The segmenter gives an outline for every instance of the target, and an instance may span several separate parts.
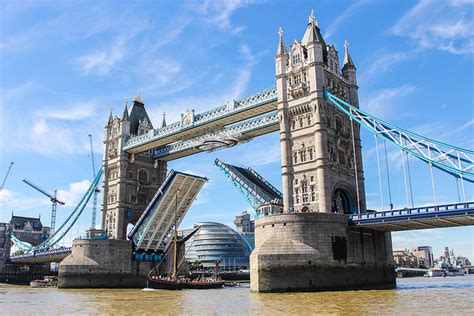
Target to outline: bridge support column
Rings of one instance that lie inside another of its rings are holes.
[[[300,213],[298,214],[283,214],[264,217],[256,220],[255,235],[256,241],[256,247],[251,256],[250,262],[251,268],[251,291],[256,292],[320,291],[328,290],[392,288],[396,285],[390,234],[373,230],[349,227],[346,215],[326,213]]]

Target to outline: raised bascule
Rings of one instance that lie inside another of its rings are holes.
[[[235,100],[203,113],[186,110],[178,122],[167,125],[164,116],[160,128],[153,128],[141,97],[137,95],[129,111],[127,102],[121,118],[110,115],[104,134],[102,229],[106,232],[105,236],[74,241],[72,249],[47,250],[66,234],[84,208],[79,205],[70,216],[72,224],[63,224],[35,253],[11,258],[21,263],[45,261],[48,254],[62,259],[72,251],[60,264],[59,274],[61,287],[141,287],[149,269],[164,260],[173,221],[180,223],[207,179],[174,171],[167,174],[167,162],[197,153],[231,147],[255,137],[276,131],[280,132],[282,193],[254,170],[235,166],[216,159],[215,164],[242,194],[256,212],[255,237],[256,246],[251,256],[251,290],[255,292],[313,291],[340,289],[389,288],[395,287],[395,274],[392,255],[391,231],[474,225],[474,203],[467,202],[375,212],[368,212],[366,206],[360,132],[361,127],[368,129],[376,138],[400,148],[403,162],[408,154],[424,162],[431,169],[436,168],[460,180],[464,201],[466,201],[464,184],[474,182],[474,151],[450,145],[413,133],[381,120],[359,108],[357,73],[346,41],[342,68],[334,45],[326,45],[312,12],[301,41],[294,40],[289,48],[285,46],[281,28],[275,59],[276,85],[241,100]],[[87,204],[98,182],[99,173],[83,200]]]

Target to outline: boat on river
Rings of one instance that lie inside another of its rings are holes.
[[[172,290],[195,289],[210,289],[223,288],[225,281],[221,280],[218,273],[220,260],[216,261],[215,272],[212,277],[204,278],[191,278],[184,276],[178,276],[178,270],[179,266],[178,261],[178,252],[177,223],[176,218],[178,198],[176,196],[176,207],[174,219],[173,246],[173,267],[171,276],[153,275],[153,273],[157,271],[158,266],[151,270],[147,278],[147,288],[156,289]]]
[[[44,279],[41,280],[41,279],[34,280],[30,282],[30,286],[33,288],[42,288],[57,287],[58,285],[58,277],[56,276],[45,276]]]
[[[427,277],[446,277],[447,275],[446,271],[445,269],[435,268],[430,268],[426,274],[424,275]]]

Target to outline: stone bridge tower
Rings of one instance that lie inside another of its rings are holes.
[[[295,40],[288,51],[283,41],[283,33],[280,28],[275,62],[282,165],[283,197],[283,214],[277,214],[257,219],[255,226],[256,247],[251,256],[251,290],[258,292],[287,291],[317,291],[327,289],[368,288],[391,287],[395,285],[395,276],[392,263],[391,238],[389,233],[353,228],[348,223],[347,214],[366,212],[365,195],[359,126],[324,98],[324,89],[358,107],[358,89],[356,77],[356,68],[349,53],[346,42],[344,61],[341,71],[338,55],[334,45],[326,45],[314,16],[311,12],[306,30],[301,41]]]
[[[103,172],[104,176],[103,183],[102,225],[110,237],[117,239],[125,239],[128,223],[135,224],[166,177],[167,165],[166,161],[153,160],[149,152],[137,154],[128,154],[122,150],[131,135],[142,135],[153,128],[141,97],[137,95],[129,112],[127,102],[122,117],[113,117],[111,112],[107,125],[105,126]]]

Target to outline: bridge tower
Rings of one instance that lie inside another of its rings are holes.
[[[129,112],[126,101],[122,117],[113,117],[112,112],[105,127],[103,169],[104,178],[103,183],[102,226],[107,232],[109,236],[118,239],[125,239],[129,222],[134,225],[166,177],[167,167],[166,161],[154,160],[148,151],[138,154],[128,154],[122,150],[126,142],[131,135],[141,135],[152,131],[153,127],[148,115],[141,97],[137,95]]]
[[[283,33],[280,28],[275,62],[282,165],[283,213],[257,219],[255,231],[256,247],[251,257],[251,286],[253,291],[260,292],[285,291],[305,291],[342,288],[381,287],[392,287],[395,283],[392,261],[390,234],[366,230],[354,229],[348,226],[347,214],[365,212],[366,206],[359,126],[326,100],[323,93],[325,89],[354,105],[358,106],[358,90],[355,67],[346,44],[343,67],[341,71],[338,55],[334,45],[326,45],[313,13],[311,13],[306,30],[301,41],[294,40],[288,52],[283,40]]]

